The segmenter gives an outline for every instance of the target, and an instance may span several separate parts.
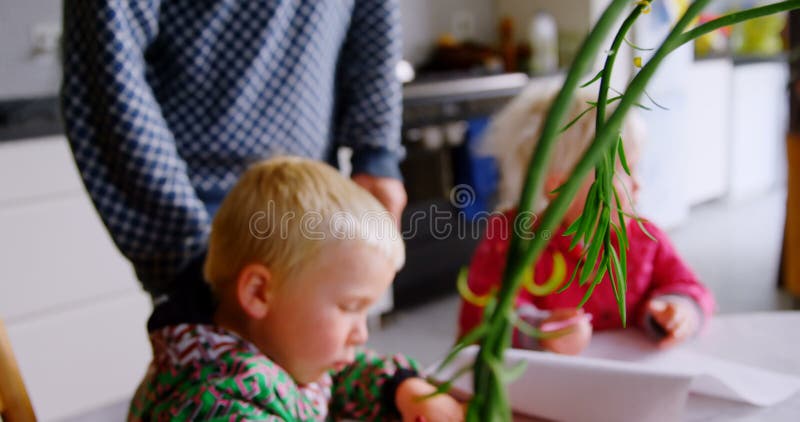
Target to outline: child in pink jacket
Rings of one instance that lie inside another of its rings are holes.
[[[680,257],[663,231],[646,220],[627,219],[626,224],[630,244],[627,254],[627,280],[626,302],[629,324],[644,329],[662,348],[678,343],[694,335],[711,315],[715,306],[713,296]],[[510,240],[509,228],[514,222],[516,201],[519,197],[528,163],[538,137],[541,123],[554,95],[543,95],[540,89],[525,91],[495,118],[485,141],[485,151],[497,159],[501,175],[499,194],[500,206],[505,212],[493,215],[488,224],[486,236],[478,247],[471,262],[459,318],[459,338],[480,323],[486,298],[501,282]],[[573,327],[565,335],[540,341],[515,331],[512,345],[522,348],[540,348],[566,354],[577,354],[588,344],[593,328],[598,330],[620,328],[622,324],[611,283],[607,274],[582,309],[576,309],[591,283],[581,286],[575,280],[565,291],[544,296],[534,295],[529,283],[525,283],[516,301],[517,311],[521,317],[544,331]],[[571,204],[560,227],[553,233],[536,233],[551,236],[551,240],[534,266],[532,280],[537,286],[552,281],[564,284],[569,280],[583,253],[582,244],[570,249],[572,237],[563,235],[566,228],[581,215],[588,190],[593,178],[593,174],[586,181]],[[572,169],[594,137],[594,111],[588,113],[561,135],[555,147],[542,192],[552,192],[566,181]],[[628,198],[634,198],[639,185],[618,166],[613,183],[621,199],[618,205],[629,215],[635,214]],[[638,156],[638,143],[643,134],[640,125],[633,116],[625,121],[622,135],[628,161],[632,168]],[[593,99],[584,91],[580,91],[573,105],[568,122],[589,106],[585,103]],[[546,193],[537,204],[536,211],[542,211],[554,194]]]

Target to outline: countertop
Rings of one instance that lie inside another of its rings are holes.
[[[57,96],[20,99],[4,100],[0,101],[0,142],[53,135],[63,133],[63,125],[61,121],[58,100]]]

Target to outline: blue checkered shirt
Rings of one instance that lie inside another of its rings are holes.
[[[399,10],[397,0],[64,0],[64,76],[61,95],[66,130],[76,162],[90,196],[120,251],[131,260],[145,289],[155,295],[164,293],[180,271],[205,252],[212,213],[246,167],[254,161],[278,154],[292,154],[331,161],[338,145],[353,147],[353,171],[399,178],[398,162],[403,153],[399,141],[401,90],[393,69],[400,56]]]

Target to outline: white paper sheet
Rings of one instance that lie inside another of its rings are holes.
[[[510,386],[509,393],[513,410],[520,413],[557,420],[579,421],[673,421],[682,419],[689,392],[761,406],[769,406],[784,400],[800,391],[800,377],[770,371],[716,357],[684,347],[665,351],[659,350],[635,330],[596,334],[590,346],[582,356],[575,357],[521,350],[508,350],[505,360],[509,366],[520,360],[528,361],[528,367],[524,375]],[[442,380],[473,360],[478,347],[472,346],[463,351],[452,364],[437,377]],[[467,393],[471,392],[472,378],[467,375],[457,381],[454,387]]]
[[[639,365],[608,360],[567,356],[514,349],[507,352],[506,361],[509,366],[520,360],[529,362],[524,375],[510,385],[509,392],[512,409],[518,413],[557,420],[576,421],[613,421],[617,422],[636,421],[671,421],[680,420],[684,409],[691,377],[684,374],[676,374]],[[473,361],[477,347],[469,346],[437,378],[441,380],[447,379],[460,368]],[[471,393],[472,380],[470,375],[465,375],[453,385],[458,390]]]
[[[685,373],[693,378],[689,392],[761,406],[771,406],[786,399],[800,391],[800,377],[780,373],[709,355],[689,344],[669,350],[659,350],[650,342],[635,331],[622,331],[602,333],[593,338],[590,346],[581,356],[629,362],[644,365],[648,367],[674,373]]]

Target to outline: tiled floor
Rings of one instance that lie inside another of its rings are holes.
[[[744,203],[732,204],[720,201],[694,208],[688,221],[677,229],[670,232],[671,238],[684,257],[716,295],[720,313],[726,313],[798,308],[798,303],[776,288],[776,284],[784,217],[785,191],[778,190]],[[415,308],[395,312],[385,317],[380,328],[370,332],[369,346],[381,352],[403,352],[418,359],[424,365],[435,363],[448,349],[454,339],[459,298],[454,294],[427,303]],[[78,421],[108,421],[123,420],[128,403],[117,403],[71,420]]]

